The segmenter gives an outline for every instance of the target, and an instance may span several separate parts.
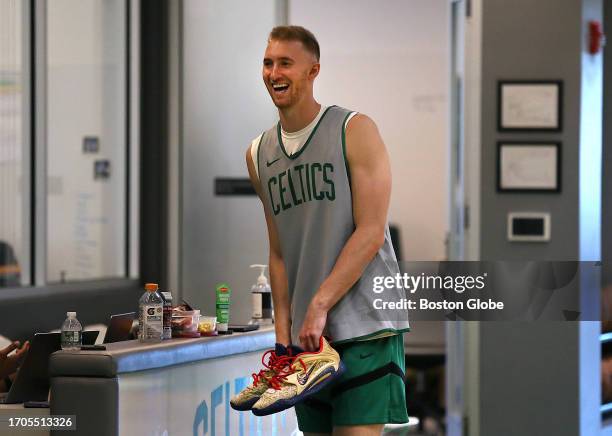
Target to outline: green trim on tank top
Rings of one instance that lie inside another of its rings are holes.
[[[378,331],[358,337],[346,339],[338,341],[332,341],[331,344],[334,345],[344,344],[350,342],[360,341],[373,340],[377,339],[376,336],[386,333],[402,334],[405,333],[410,332],[410,328],[400,329],[400,330],[389,328],[385,329],[379,330]]]
[[[259,155],[260,157],[261,144],[263,140],[263,138],[266,132],[264,131],[261,135],[258,144],[256,159],[257,159],[257,179],[260,183],[260,187],[261,185],[261,172],[259,162],[260,160]]]
[[[344,119],[342,125],[342,132],[341,137],[342,147],[342,151],[345,164],[345,167],[349,185],[349,188],[352,193],[352,188],[350,172],[347,154],[346,151],[346,124],[348,119],[354,112],[349,112]]]
[[[290,159],[293,160],[300,156],[305,149],[306,149],[318,128],[321,122],[327,113],[331,108],[336,107],[334,104],[326,109],[310,134],[307,140],[299,151],[291,155],[287,153],[282,140],[281,127],[280,121],[278,122],[277,127],[277,134],[280,147],[285,156]]]

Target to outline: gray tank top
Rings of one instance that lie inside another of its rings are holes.
[[[263,199],[270,208],[279,236],[283,260],[286,268],[292,325],[291,333],[293,343],[299,344],[298,336],[309,304],[319,287],[331,272],[342,249],[355,229],[353,217],[349,167],[345,157],[344,124],[351,111],[332,105],[325,112],[306,142],[298,152],[289,157],[283,146],[279,123],[262,135],[257,154],[257,162]],[[406,310],[379,310],[374,308],[374,300],[381,298],[385,301],[398,301],[406,296],[403,289],[388,289],[380,294],[373,293],[373,279],[377,276],[394,276],[400,272],[387,227],[383,246],[348,293],[328,313],[326,332],[334,343],[350,340],[368,339],[385,333],[392,334],[410,330]]]

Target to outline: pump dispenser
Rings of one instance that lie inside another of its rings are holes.
[[[251,268],[260,268],[260,275],[258,276],[256,284],[251,287],[252,299],[252,318],[249,324],[269,325],[273,323],[273,313],[271,289],[268,282],[265,272],[267,265],[259,264],[250,265]]]

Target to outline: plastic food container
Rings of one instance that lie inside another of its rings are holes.
[[[184,311],[178,311],[174,310],[172,314],[172,337],[198,337],[199,335],[198,327],[200,320],[200,310]]]
[[[206,336],[213,336],[217,334],[216,327],[217,318],[210,316],[201,316],[199,322],[198,329],[201,335]]]

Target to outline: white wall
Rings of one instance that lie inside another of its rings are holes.
[[[404,260],[442,260],[445,256],[444,240],[448,229],[449,119],[449,73],[450,51],[449,6],[447,0],[388,0],[383,3],[365,0],[305,1],[289,1],[289,23],[306,27],[314,33],[321,45],[321,72],[315,83],[315,97],[323,104],[335,104],[366,113],[377,123],[390,154],[392,164],[393,186],[389,218],[390,222],[400,225]]]
[[[226,281],[233,288],[231,318],[234,323],[247,322],[251,315],[250,286],[256,281],[257,273],[249,268],[250,264],[268,262],[268,241],[263,209],[257,197],[219,197],[214,195],[214,177],[248,177],[245,160],[245,152],[252,139],[274,124],[277,115],[261,78],[261,67],[268,33],[277,22],[276,1],[254,2],[250,0],[186,0],[183,4],[183,144],[182,171],[182,261],[180,265],[182,280],[182,296],[205,314],[215,314],[214,297],[215,284]]]

